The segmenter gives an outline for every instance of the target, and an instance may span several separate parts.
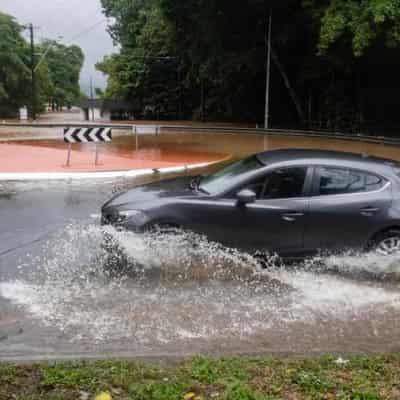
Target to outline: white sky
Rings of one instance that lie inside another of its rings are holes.
[[[36,26],[40,28],[35,31],[37,42],[43,38],[56,39],[60,35],[65,37],[59,41],[64,44],[71,44],[70,39],[82,32],[82,36],[73,41],[74,44],[78,44],[83,50],[85,54],[85,64],[81,76],[81,86],[84,91],[88,90],[90,78],[92,75],[95,87],[105,87],[105,77],[100,73],[96,71],[94,66],[96,62],[102,59],[104,55],[110,54],[116,51],[114,47],[111,39],[106,31],[106,21],[103,22],[89,32],[83,33],[84,31],[105,18],[101,11],[101,7],[100,0],[0,0],[0,11],[14,16],[20,23],[24,24],[32,22]]]

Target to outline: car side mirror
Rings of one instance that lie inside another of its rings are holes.
[[[253,203],[256,201],[256,197],[257,197],[255,192],[251,190],[247,189],[244,189],[239,192],[238,192],[236,198],[237,196],[238,205],[244,205]]]

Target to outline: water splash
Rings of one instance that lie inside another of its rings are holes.
[[[262,336],[285,335],[288,339],[300,326],[312,326],[314,330],[323,324],[335,326],[338,320],[348,325],[360,319],[368,320],[373,326],[368,328],[376,331],[377,326],[381,327],[388,314],[397,315],[400,305],[400,294],[394,284],[389,286],[377,280],[360,281],[354,278],[362,271],[383,271],[383,264],[392,265],[395,261],[369,254],[362,257],[348,254],[316,258],[303,265],[284,266],[273,257],[268,258],[268,270],[262,269],[258,260],[252,256],[209,242],[205,238],[192,233],[178,232],[159,234],[140,235],[108,229],[106,234],[111,235],[114,245],[123,250],[125,266],[123,274],[110,273],[107,264],[109,254],[103,246],[104,230],[97,226],[72,224],[46,243],[40,256],[30,262],[35,265],[35,275],[22,268],[18,281],[0,283],[0,294],[13,302],[47,326],[55,327],[72,341],[101,343],[119,341],[151,346],[184,340],[209,341],[223,339],[244,340],[255,335]],[[333,270],[344,274],[332,275]]]
[[[316,257],[308,262],[308,267],[320,265],[321,269],[325,272],[331,272],[338,273],[357,278],[376,279],[400,280],[400,255],[391,255],[383,256],[373,251],[365,253],[361,253],[352,251],[348,251],[337,255],[329,255]]]

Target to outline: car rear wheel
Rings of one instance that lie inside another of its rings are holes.
[[[372,249],[379,254],[384,255],[391,255],[400,254],[400,230],[390,230],[381,233],[376,236],[373,241]]]

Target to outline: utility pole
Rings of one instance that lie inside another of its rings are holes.
[[[34,28],[32,22],[29,26],[30,36],[31,59],[30,68],[31,66],[31,115],[33,120],[36,120],[36,84],[35,63],[35,54],[34,33]]]
[[[94,114],[94,97],[93,84],[93,80],[91,76],[90,78],[90,96],[92,104],[91,103],[92,108],[91,106],[92,121],[94,122],[95,119]]]
[[[270,87],[271,65],[271,42],[272,20],[272,8],[270,8],[269,17],[268,27],[267,42],[267,56],[266,79],[266,86],[265,109],[265,115],[264,128],[269,130],[270,107]]]

